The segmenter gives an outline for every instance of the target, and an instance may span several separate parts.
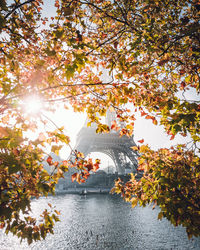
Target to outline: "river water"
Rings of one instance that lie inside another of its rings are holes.
[[[142,207],[131,208],[130,204],[124,202],[120,197],[106,194],[79,196],[81,195],[75,195],[67,194],[54,197],[41,198],[32,202],[33,213],[37,215],[46,207],[49,202],[61,212],[61,222],[56,223],[54,235],[49,235],[45,240],[34,243],[28,246],[26,242],[19,243],[19,239],[11,235],[0,234],[0,250],[13,250],[30,249],[41,250],[45,249],[52,250],[68,250],[78,249],[82,250],[109,249],[123,250],[124,249],[130,250],[140,249],[144,250],[149,249],[154,250],[175,249],[186,250],[193,249],[200,250],[200,238],[196,238],[188,240],[184,228],[180,227],[174,228],[165,218],[161,221],[157,220],[158,208],[153,211],[151,207],[141,208]]]

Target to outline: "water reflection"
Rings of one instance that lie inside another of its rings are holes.
[[[72,195],[62,195],[55,197],[42,198],[39,200],[33,200],[32,205],[34,214],[39,214],[42,210],[49,202],[56,206],[61,212],[61,222],[56,224],[54,235],[49,235],[45,241],[34,243],[29,247],[24,241],[20,246],[19,241],[16,237],[1,235],[1,250],[45,249],[53,250],[60,249],[65,249],[69,250],[78,249],[90,250],[99,249],[153,249],[178,249],[183,250],[196,249],[200,250],[200,239],[196,239],[188,240],[184,229],[180,227],[176,228],[172,227],[166,220],[158,221],[157,219],[158,209],[152,210],[151,207],[143,208],[138,207],[131,209],[129,204],[123,202],[119,197],[107,195],[90,195],[86,196]]]

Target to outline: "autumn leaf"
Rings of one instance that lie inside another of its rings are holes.
[[[52,164],[55,166],[56,169],[58,167],[59,163],[60,162],[56,161]]]
[[[58,146],[57,145],[53,145],[51,148],[51,152],[53,152],[57,155],[59,155],[60,150],[62,147],[62,145]]]
[[[63,167],[64,166],[68,166],[69,164],[69,162],[65,160],[63,161],[62,162]]]
[[[152,116],[148,115],[144,118],[147,119],[152,119]]]
[[[20,152],[17,148],[15,148],[11,151],[13,151],[13,153],[15,156],[19,156]]]
[[[5,222],[2,222],[0,225],[0,229],[3,229],[5,226]]]
[[[93,171],[96,172],[99,168],[99,163],[95,163],[93,166]]]
[[[136,146],[134,146],[130,148],[134,150],[134,151],[138,151],[140,149]]]
[[[0,127],[0,137],[4,137],[9,135],[6,129],[2,127]]]
[[[156,119],[154,119],[156,118],[152,119],[154,125],[157,125],[158,123]]]
[[[133,209],[135,206],[137,206],[137,201],[138,203],[137,198],[136,199],[135,197],[131,199],[131,204]]]
[[[86,167],[88,170],[88,171],[93,170],[93,164],[89,163],[91,164],[87,164]]]
[[[58,211],[56,210],[55,210],[53,211],[58,215],[62,214]]]
[[[51,209],[52,208],[52,204],[48,203],[48,205]]]
[[[52,163],[53,158],[50,156],[49,156],[46,161],[48,161],[46,162],[50,165],[53,165],[53,161]]]
[[[77,175],[79,174],[75,173],[71,176],[72,183],[73,182],[77,179]]]
[[[175,137],[175,135],[171,135],[170,140],[173,140]]]
[[[114,48],[116,49],[118,45],[118,42],[116,40],[114,43]]]
[[[143,143],[144,141],[144,139],[142,139],[137,141],[140,143]]]
[[[143,116],[147,115],[147,113],[143,111],[141,112],[141,116]]]
[[[81,179],[80,182],[81,183],[85,183],[87,181],[85,179]]]

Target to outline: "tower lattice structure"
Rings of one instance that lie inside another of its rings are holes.
[[[118,132],[112,130],[109,134],[101,133],[100,134],[96,133],[96,125],[93,123],[91,127],[87,127],[87,120],[82,128],[79,132],[77,136],[76,144],[74,150],[76,150],[83,153],[85,157],[93,152],[100,152],[105,154],[109,156],[113,161],[116,167],[116,171],[120,174],[125,174],[126,167],[131,167],[131,171],[136,174],[137,168],[137,160],[138,154],[130,147],[136,146],[135,141],[134,143],[133,137],[123,136],[120,137]],[[111,125],[112,121],[116,119],[115,113],[108,111],[106,115],[106,121],[107,125]]]

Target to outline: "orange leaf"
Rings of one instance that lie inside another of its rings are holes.
[[[172,135],[170,139],[171,140],[173,140],[175,136],[176,135]]]
[[[152,116],[148,115],[144,118],[147,119],[152,119]]]
[[[75,181],[77,177],[77,173],[74,173],[71,177],[72,182],[74,182]]]
[[[144,139],[142,139],[137,141],[140,143],[143,143],[144,141]]]
[[[156,125],[159,123],[157,121],[154,117],[153,122],[153,124]]]
[[[70,163],[66,160],[62,161],[62,163],[63,166],[68,166],[69,164]]]
[[[147,113],[146,114],[143,110],[141,113],[141,116],[145,116]]]
[[[93,170],[94,172],[98,170],[99,168],[99,164],[97,163],[95,163],[93,167]]]
[[[57,161],[52,164],[56,167],[58,167],[59,163],[58,161]]]
[[[60,212],[56,210],[54,210],[57,215],[60,215]]]

